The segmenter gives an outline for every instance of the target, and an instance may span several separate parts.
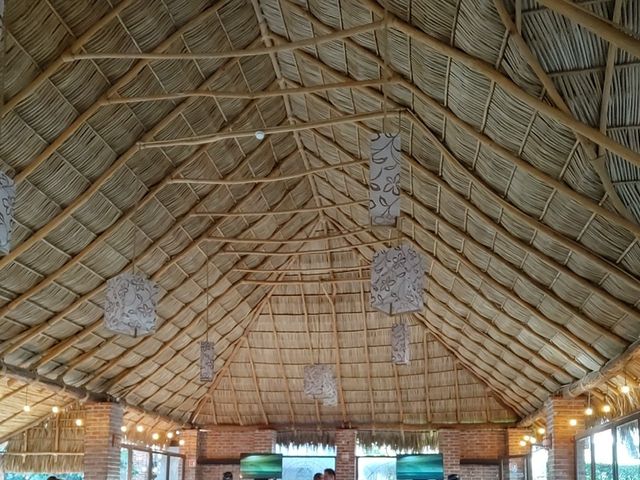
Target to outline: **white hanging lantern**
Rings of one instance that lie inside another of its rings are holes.
[[[0,254],[7,254],[10,250],[10,243],[13,224],[13,208],[15,200],[15,185],[12,179],[2,172],[0,172]]]
[[[107,288],[105,300],[104,317],[106,328],[114,332],[132,336],[144,335],[155,331],[156,323],[156,305],[158,288],[156,283],[149,280],[145,276],[126,272],[111,279],[107,282]]]
[[[201,341],[200,344],[200,382],[209,382],[213,381],[214,375],[214,363],[215,359],[214,354],[214,343],[209,341]]]
[[[391,331],[392,361],[394,364],[405,365],[409,363],[410,355],[410,337],[409,326],[405,323],[393,324]]]
[[[370,164],[370,195],[369,208],[371,224],[378,226],[395,226],[400,213],[400,184],[401,162],[401,138],[399,134],[381,133],[371,135],[370,150],[371,157]]]
[[[335,377],[331,366],[322,364],[309,365],[304,367],[304,391],[305,395],[314,399],[322,401],[323,405],[331,406],[337,404],[337,386]]]
[[[403,245],[378,251],[373,256],[371,271],[371,307],[391,315],[421,311],[423,307],[424,269],[423,257],[409,246]]]

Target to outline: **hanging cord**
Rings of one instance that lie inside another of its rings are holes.
[[[206,341],[209,342],[210,338],[209,308],[210,302],[210,284],[209,269],[210,265],[209,258],[207,255],[206,260],[206,303],[205,307],[206,311],[205,315],[206,329]]]
[[[384,0],[384,19],[383,17],[384,25],[383,34],[384,38],[383,43],[383,73],[385,81],[382,85],[383,97],[383,131],[387,132],[388,122],[388,92],[387,83],[390,78],[388,63],[389,63],[389,45],[388,22],[388,1]]]

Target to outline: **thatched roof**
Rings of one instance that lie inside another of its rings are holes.
[[[626,381],[636,387],[640,364],[634,357],[640,332],[640,227],[640,62],[638,2],[588,1],[577,7],[564,0],[523,0],[518,11],[511,0],[383,1],[198,0],[8,1],[5,10],[4,101],[0,138],[0,167],[18,183],[12,251],[0,259],[0,350],[3,371],[41,386],[65,388],[50,400],[62,405],[73,397],[115,398],[176,422],[265,424],[286,428],[316,424],[429,428],[440,423],[509,422],[536,412],[550,395],[591,392],[596,403],[615,396],[617,412],[637,406],[635,393],[620,398],[617,387]],[[393,320],[369,311],[367,275],[374,248],[400,240],[411,244],[427,258],[426,309],[411,317],[411,365],[394,367],[389,362],[389,330]],[[366,208],[368,137],[381,129],[401,130],[404,155],[402,218],[399,233],[370,229]],[[132,262],[161,286],[157,333],[141,339],[115,335],[101,325],[105,281],[132,266]],[[338,407],[319,407],[301,395],[301,371],[316,356],[334,364],[341,387]],[[27,416],[15,400],[21,384],[2,379],[0,399],[0,438],[47,414],[49,399]],[[198,382],[198,343],[207,331],[216,344],[216,377],[211,385]],[[273,241],[319,237],[314,242],[278,243]],[[258,129],[268,132],[262,143],[252,135]]]

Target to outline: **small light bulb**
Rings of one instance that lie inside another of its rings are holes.
[[[75,421],[75,425],[79,427],[81,427],[83,424],[83,420],[79,418],[78,417]]]
[[[179,441],[179,445],[182,446],[186,445],[185,444],[185,440],[184,439],[180,439]]]
[[[585,412],[585,415],[589,416],[593,415],[593,409],[591,407],[587,407],[589,408],[586,408],[584,414]]]
[[[611,410],[611,406],[609,404],[605,404],[604,406],[603,404],[602,411],[605,413],[609,413]]]
[[[154,440],[158,440],[160,437],[161,436],[157,433],[156,432],[152,433],[152,439]]]
[[[535,444],[537,441],[536,437],[532,437],[534,436],[530,437],[529,441],[531,444]]]
[[[537,431],[539,435],[544,435],[546,432],[545,428],[543,427],[539,427]]]
[[[525,447],[527,444],[528,443],[524,440],[520,440],[519,444],[521,447]]]
[[[23,411],[26,413],[29,413],[31,411],[31,407],[27,404],[26,403],[23,407]]]
[[[176,436],[177,434],[178,436],[182,433],[181,432],[180,430],[176,430],[175,434],[176,432]]]
[[[523,438],[524,441],[527,442],[530,440],[530,436],[528,435],[524,435]]]
[[[577,420],[575,419],[570,419],[569,421],[569,425],[573,427],[577,426]]]
[[[166,438],[172,439],[174,437],[174,433],[172,432],[167,432],[166,436],[168,437]]]
[[[58,414],[60,412],[60,408],[57,406],[52,406],[52,413],[54,414]]]
[[[259,130],[255,132],[255,138],[260,141],[261,141],[265,138],[265,134],[264,131]]]
[[[144,427],[141,425],[137,425],[136,427],[136,431],[140,433],[144,431]]]
[[[622,385],[620,389],[621,393],[625,394],[629,394],[630,392],[630,388],[629,386],[625,384],[626,385]]]
[[[127,426],[123,425],[120,427],[121,431],[121,432],[126,433],[128,429]]]

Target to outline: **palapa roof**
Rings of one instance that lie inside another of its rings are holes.
[[[0,167],[18,183],[11,252],[0,259],[0,347],[3,375],[30,381],[41,407],[20,413],[20,381],[0,380],[0,438],[20,430],[48,414],[49,404],[65,404],[75,398],[114,398],[175,423],[269,425],[283,429],[359,425],[366,429],[412,430],[443,424],[505,424],[534,414],[551,395],[592,393],[594,402],[614,401],[616,413],[638,407],[636,392],[622,397],[615,392],[625,381],[636,387],[640,366],[632,354],[639,335],[640,217],[640,5],[637,1],[495,0],[382,1],[364,0],[131,0],[92,2],[87,0],[7,1]],[[405,318],[411,333],[411,364],[397,367],[390,364],[389,332],[393,321],[368,306],[368,268],[375,248],[400,242],[409,243],[426,257],[425,310]],[[136,338],[114,335],[101,325],[105,281],[130,267],[135,266],[159,284],[158,329],[152,336]],[[370,228],[367,209],[369,136],[384,129],[403,134],[402,215],[398,232]],[[337,407],[320,406],[302,395],[302,367],[318,359],[335,365],[341,397]],[[198,382],[198,341],[208,337],[216,343],[216,377],[210,384]],[[49,399],[42,387],[65,387]],[[253,136],[256,129],[267,132],[263,142]]]

